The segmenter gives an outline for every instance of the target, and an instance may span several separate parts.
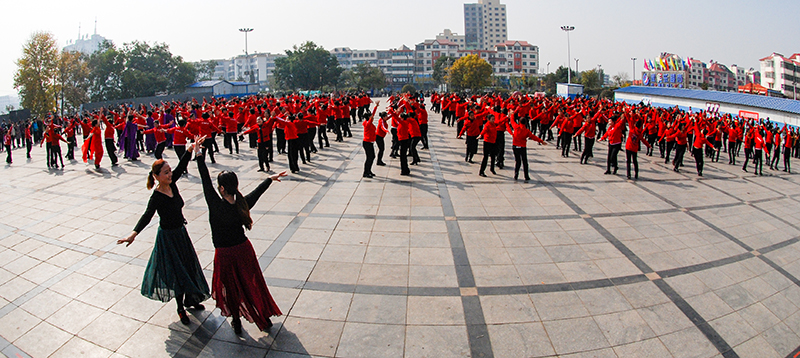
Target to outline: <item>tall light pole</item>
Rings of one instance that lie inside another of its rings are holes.
[[[636,69],[635,63],[637,58],[633,57],[631,59],[633,63],[633,69],[632,76],[631,85],[633,85],[633,82],[636,77],[635,75]]]
[[[575,58],[576,66],[576,73],[580,74],[579,73],[579,59],[577,58]]]
[[[567,33],[568,45],[568,84],[571,83],[571,66],[570,60],[571,56],[570,51],[570,47],[569,32],[574,30],[576,28],[573,26],[562,26],[561,29]]]
[[[547,70],[546,74],[549,74],[549,68],[550,62],[548,62],[546,66],[547,66]]]
[[[248,74],[249,72],[250,78],[250,83],[254,83],[254,78],[252,70],[250,65],[247,40],[247,35],[248,33],[253,31],[253,29],[251,28],[240,28],[239,31],[244,33],[245,35],[245,55],[246,53],[245,61]]]

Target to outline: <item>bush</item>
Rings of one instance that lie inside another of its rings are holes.
[[[402,93],[414,93],[416,92],[416,88],[411,84],[407,84],[403,86],[401,90]]]

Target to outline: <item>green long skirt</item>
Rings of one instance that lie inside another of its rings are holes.
[[[158,229],[154,247],[144,274],[141,290],[142,295],[151,299],[166,302],[183,293],[185,302],[194,304],[202,302],[210,297],[209,287],[186,229],[183,225],[180,229]]]

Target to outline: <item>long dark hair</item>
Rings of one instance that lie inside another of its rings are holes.
[[[246,229],[251,230],[252,228],[253,221],[250,215],[249,206],[242,194],[238,190],[238,177],[234,172],[228,171],[221,171],[217,177],[218,185],[224,188],[226,193],[234,195],[236,208],[242,224],[244,225]]]
[[[159,160],[154,161],[152,165],[151,170],[148,174],[146,186],[148,190],[152,189],[155,184],[155,175],[159,175],[165,163],[165,161],[161,159],[157,159]]]

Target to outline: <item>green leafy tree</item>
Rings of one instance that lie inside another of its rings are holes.
[[[183,92],[186,86],[194,82],[196,75],[196,70],[192,64],[184,62],[180,56],[173,56],[166,44],[158,44],[150,45],[144,42],[135,41],[124,46],[125,69],[122,74],[122,94],[124,98],[153,96],[158,93],[178,93]]]
[[[342,72],[348,77],[349,85],[359,90],[366,89],[378,89],[386,87],[386,78],[382,71],[378,68],[365,63],[362,63],[357,65],[354,69]]]
[[[615,86],[618,87],[625,87],[630,86],[631,82],[629,76],[626,72],[621,72],[616,75],[612,77],[612,81]]]
[[[213,76],[215,72],[215,68],[218,66],[218,62],[215,60],[208,61],[202,62],[196,66],[197,70],[197,80],[199,81],[210,80],[214,80]]]
[[[122,74],[125,68],[125,57],[123,52],[117,49],[113,42],[105,40],[97,51],[90,55],[87,63],[89,71],[89,96],[92,101],[97,102],[124,98],[122,95]]]
[[[407,84],[403,86],[401,90],[401,93],[412,93],[412,94],[416,93],[416,88],[411,84]]]
[[[441,56],[434,62],[432,78],[436,84],[443,84],[447,82],[447,78],[448,72],[457,59],[457,58],[449,56]]]
[[[292,50],[286,50],[287,57],[276,59],[274,74],[276,81],[281,88],[292,90],[300,89],[313,90],[317,90],[325,86],[332,86],[336,85],[343,70],[338,64],[337,59],[329,52],[322,47],[318,47],[314,42],[309,41],[302,44],[300,47],[294,46]]]
[[[56,91],[56,83],[58,71],[58,61],[59,55],[55,38],[51,33],[43,32],[35,32],[23,47],[23,55],[16,62],[18,68],[14,76],[14,86],[19,92],[22,108],[30,109],[33,116],[42,116],[55,109]]]
[[[457,59],[451,68],[448,78],[451,85],[457,89],[470,89],[476,91],[492,84],[492,67],[487,61],[482,59],[477,55],[468,55]]]
[[[591,89],[589,90],[598,89],[602,87],[602,83],[599,76],[599,72],[593,68],[592,70],[584,71],[582,72],[580,77],[581,79],[581,83],[585,89]]]
[[[554,72],[556,83],[567,83],[568,79],[571,80],[571,83],[578,83],[579,76],[577,72],[562,66],[561,66]],[[568,78],[568,71],[570,74],[571,78]]]
[[[89,101],[88,91],[89,89],[89,71],[86,56],[78,52],[69,52],[65,51],[60,54],[58,65],[58,72],[57,93],[60,98],[60,105],[62,116],[66,110],[69,113],[77,111],[81,105]]]

